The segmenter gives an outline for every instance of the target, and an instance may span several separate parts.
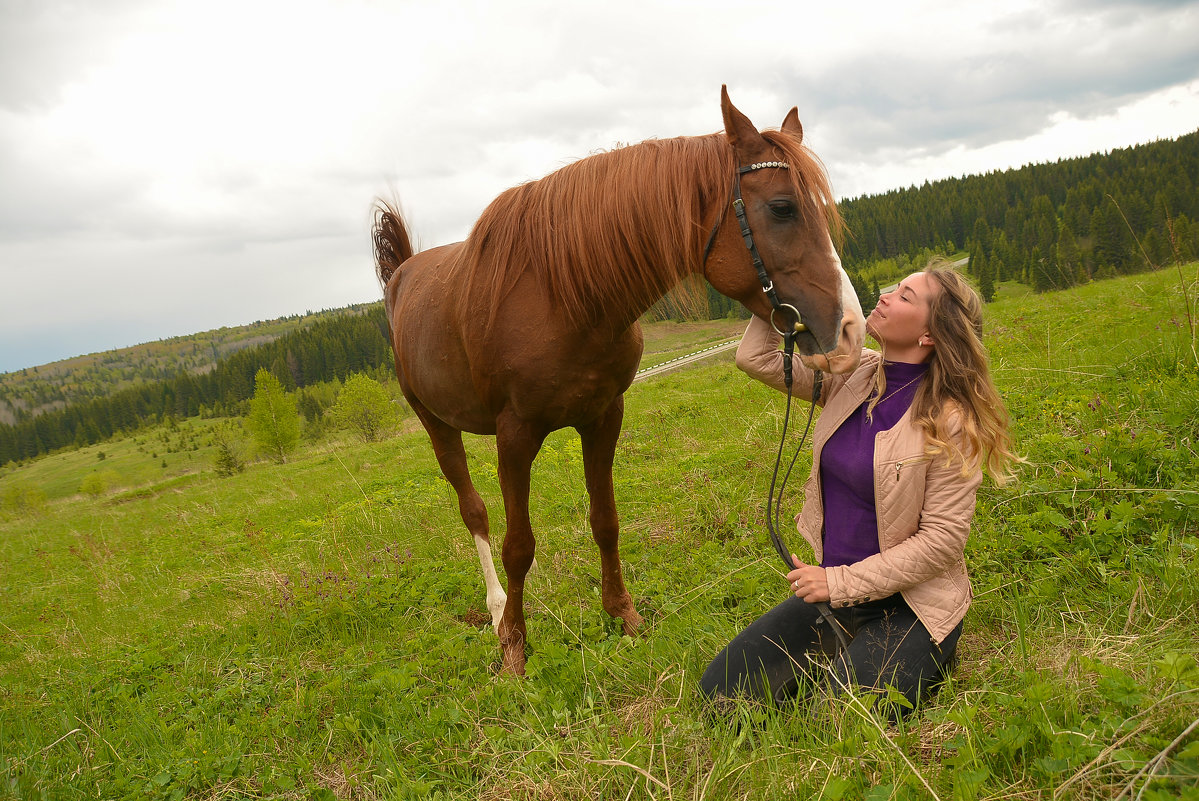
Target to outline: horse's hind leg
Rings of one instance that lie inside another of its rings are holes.
[[[599,419],[588,426],[579,427],[587,488],[590,500],[590,522],[595,542],[599,548],[601,560],[601,598],[605,610],[611,615],[622,620],[624,633],[633,635],[643,623],[624,584],[619,555],[619,523],[615,500],[612,473],[616,445],[622,425],[624,407],[623,396],[618,396]]]
[[[439,466],[458,496],[460,514],[474,541],[480,561],[486,588],[486,602],[495,629],[498,634],[507,596],[501,587],[496,571],[490,545],[488,518],[484,502],[471,481],[461,431],[447,425],[418,403],[412,403],[413,407],[430,437]]]
[[[526,627],[523,606],[524,581],[534,560],[535,542],[529,517],[529,502],[531,466],[545,438],[546,433],[506,412],[497,419],[497,444],[499,477],[505,505],[506,527],[502,550],[502,557],[508,581],[508,598],[498,636],[503,650],[503,671],[524,674]]]

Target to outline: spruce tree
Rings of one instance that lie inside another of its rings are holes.
[[[244,462],[240,441],[232,428],[228,424],[217,427],[213,433],[213,442],[215,449],[213,460],[217,475],[223,477],[231,476],[244,470]]]
[[[971,264],[979,278],[979,292],[984,302],[989,303],[994,299],[995,291],[995,284],[994,280],[995,270],[990,260],[986,259],[980,248],[977,256],[971,256]]]
[[[1066,221],[1062,220],[1059,225],[1058,236],[1055,247],[1057,264],[1065,286],[1072,285],[1077,282],[1081,266],[1081,252],[1074,234]]]

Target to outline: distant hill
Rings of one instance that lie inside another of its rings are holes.
[[[8,373],[0,373],[0,424],[12,425],[29,417],[111,395],[132,386],[171,379],[183,372],[198,376],[209,372],[222,360],[239,351],[263,345],[317,322],[348,314],[364,314],[372,303],[229,327],[76,357]]]
[[[291,391],[334,380],[342,381],[354,372],[381,372],[391,369],[392,359],[381,302],[315,315],[283,333],[272,333],[265,342],[232,349],[218,361],[204,360],[160,380],[136,379],[108,365],[97,368],[111,378],[109,393],[71,402],[34,414],[18,410],[15,424],[0,424],[0,464],[32,458],[64,448],[80,447],[106,440],[118,432],[131,432],[149,424],[198,416],[239,416],[254,391],[256,372],[268,368]],[[136,364],[149,363],[162,354],[151,357],[133,357]],[[262,331],[252,333],[243,340],[257,340]],[[65,385],[69,371],[58,378]]]

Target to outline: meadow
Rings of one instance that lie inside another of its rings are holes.
[[[1199,453],[1199,369],[1194,324],[1197,267],[1193,265],[1034,296],[1004,288],[985,313],[993,368],[1013,418],[1017,449],[1029,460],[1012,486],[984,484],[967,556],[976,592],[951,681],[917,716],[893,727],[862,697],[769,709],[743,703],[716,715],[701,703],[696,680],[718,648],[788,591],[764,528],[766,498],[785,400],[736,371],[730,353],[633,385],[615,467],[626,581],[647,623],[643,636],[626,638],[599,604],[598,560],[587,526],[579,441],[573,430],[553,434],[534,466],[532,513],[539,548],[527,595],[531,651],[524,680],[502,676],[475,553],[424,434],[409,416],[392,438],[366,445],[342,434],[310,441],[286,464],[258,461],[223,479],[211,467],[210,421],[192,420],[75,452],[57,454],[2,473],[0,537],[0,799],[752,799],[1199,798]],[[665,323],[651,331],[646,366],[742,327],[726,321],[697,333]],[[468,436],[467,451],[497,535],[503,525],[493,440]],[[783,514],[795,514],[807,452],[799,460]],[[81,493],[86,476],[103,471],[106,485]]]

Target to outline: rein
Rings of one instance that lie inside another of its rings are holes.
[[[770,168],[790,169],[788,162],[768,161],[754,163],[738,168],[734,176],[732,204],[745,245],[748,250],[760,284],[772,307],[770,323],[783,338],[783,369],[787,400],[782,432],[770,485],[766,521],[770,538],[777,552],[789,570],[797,568],[778,530],[783,495],[794,465],[811,429],[816,404],[820,397],[823,381],[823,372],[814,371],[813,396],[804,430],[776,494],[775,490],[780,470],[791,411],[793,376],[792,361],[796,337],[807,329],[798,310],[792,305],[780,301],[753,238],[741,193],[740,176],[759,169]],[[843,650],[850,644],[827,602],[813,603],[821,617],[832,630]],[[796,321],[792,330],[783,332],[774,321],[775,313],[786,310],[793,313]],[[723,214],[717,219],[704,250],[705,264],[723,218]]]
[[[769,491],[766,521],[769,534],[773,545],[789,570],[797,567],[791,556],[791,552],[786,546],[778,532],[783,495],[792,470],[807,438],[813,422],[815,407],[821,395],[824,374],[820,371],[814,371],[813,393],[805,426],[776,495],[775,489],[781,465],[790,416],[792,398],[791,389],[793,383],[792,364],[795,337],[799,331],[784,333],[783,368],[787,399],[784,421]],[[815,602],[814,606],[820,616],[834,633],[842,649],[848,648],[849,643],[841,625],[836,619],[828,602]]]

